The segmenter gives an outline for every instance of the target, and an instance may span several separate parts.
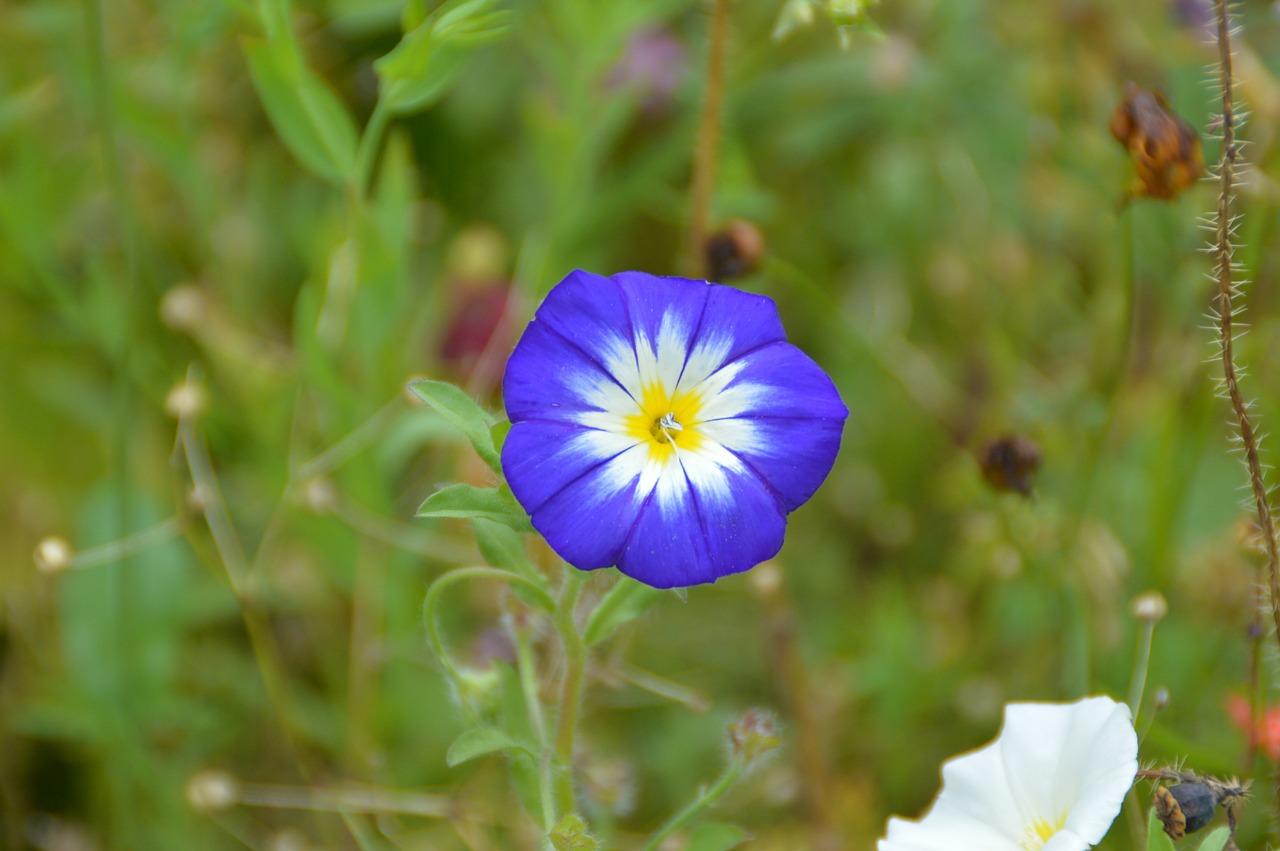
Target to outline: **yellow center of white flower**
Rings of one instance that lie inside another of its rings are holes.
[[[625,416],[625,432],[648,446],[650,460],[666,463],[674,459],[678,451],[696,451],[705,441],[699,429],[704,401],[701,393],[684,391],[672,394],[658,381],[646,386],[635,412]]]
[[[1026,851],[1038,851],[1058,832],[1064,827],[1067,813],[1063,812],[1053,823],[1037,817],[1027,826],[1023,838],[1019,844]]]

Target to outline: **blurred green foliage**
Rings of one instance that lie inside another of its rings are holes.
[[[481,561],[462,521],[412,519],[439,482],[495,483],[444,410],[411,403],[403,388],[415,374],[455,381],[494,410],[502,359],[540,295],[572,268],[678,273],[706,47],[706,7],[691,0],[467,0],[438,11],[417,0],[86,2],[43,0],[0,5],[0,847],[75,848],[532,848],[498,757],[446,764],[462,722],[426,648],[419,614],[425,586],[448,565]],[[1178,12],[1193,2],[887,0],[873,9],[882,36],[839,30],[822,15],[774,40],[781,0],[734,3],[714,220],[750,219],[767,238],[766,262],[740,285],[776,298],[791,336],[832,373],[852,412],[839,462],[820,494],[796,514],[776,566],[662,600],[639,622],[623,625],[597,664],[582,737],[589,810],[626,845],[681,805],[719,768],[725,722],[749,704],[777,709],[785,751],[719,804],[715,818],[747,826],[760,848],[871,847],[889,813],[917,814],[936,791],[939,761],[993,737],[1003,701],[1127,693],[1139,630],[1128,601],[1152,587],[1168,596],[1171,614],[1157,628],[1142,722],[1143,757],[1271,782],[1264,756],[1251,766],[1224,707],[1249,681],[1256,556],[1241,544],[1243,472],[1230,449],[1204,317],[1212,289],[1196,219],[1215,202],[1207,184],[1172,202],[1121,203],[1132,169],[1107,127],[1128,80],[1159,88],[1198,130],[1209,124],[1211,50]],[[1240,65],[1255,169],[1241,189],[1250,332],[1239,348],[1263,422],[1278,413],[1276,260],[1280,31],[1266,2],[1244,2]],[[247,784],[394,789],[455,796],[450,819],[242,807],[207,814],[191,806],[187,780],[215,768]],[[974,460],[990,437],[1028,435],[1044,456],[1033,499],[991,491]],[[176,518],[132,556],[54,576],[35,572],[30,553],[45,535],[64,536],[80,554],[167,521]],[[509,603],[485,584],[452,592],[443,628],[482,659]],[[1263,844],[1272,795],[1261,792],[1245,816],[1241,846]],[[181,383],[200,388],[199,415],[174,420]],[[1117,822],[1108,847],[1136,847],[1133,813]],[[510,543],[500,531],[481,540],[488,557]],[[1151,720],[1155,687],[1168,688],[1169,706]],[[603,804],[620,783],[631,806]]]

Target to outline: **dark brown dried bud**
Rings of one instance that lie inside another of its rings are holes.
[[[1187,833],[1195,832],[1206,826],[1212,819],[1219,800],[1219,795],[1207,785],[1202,783],[1181,783],[1168,788],[1162,785],[1157,786],[1153,798],[1153,805],[1167,835],[1174,840],[1180,839]]]
[[[719,230],[708,237],[704,247],[708,280],[719,282],[749,274],[756,269],[764,254],[765,242],[760,230],[754,225],[744,220],[730,220]]]
[[[1114,113],[1111,122],[1111,131],[1114,137],[1127,148],[1135,164],[1138,180],[1128,191],[1128,197],[1174,198],[1202,176],[1205,171],[1200,139],[1194,128],[1170,109],[1163,92],[1146,90],[1130,82],[1126,88],[1126,97]]]
[[[1006,436],[989,440],[978,453],[978,461],[985,479],[995,490],[1016,492],[1025,497],[1031,497],[1034,476],[1040,465],[1041,457],[1038,445],[1030,439],[1019,436]]]

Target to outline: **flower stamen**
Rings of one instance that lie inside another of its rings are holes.
[[[654,422],[650,430],[653,437],[660,443],[668,443],[675,447],[675,434],[684,430],[684,426],[675,420],[674,412],[669,412]]]

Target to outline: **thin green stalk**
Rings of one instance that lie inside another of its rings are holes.
[[[362,135],[357,152],[356,188],[361,197],[367,196],[371,190],[377,157],[382,145],[382,141],[392,116],[383,99],[379,97]]]
[[[555,742],[557,777],[557,812],[566,813],[574,810],[573,754],[585,675],[587,651],[575,619],[576,609],[586,574],[566,564],[564,581],[556,611],[556,627],[560,636],[565,656],[565,665]]]
[[[1153,635],[1155,623],[1149,620],[1144,620],[1137,650],[1132,679],[1129,692],[1128,705],[1133,716],[1135,728],[1137,726],[1148,672]]]
[[[694,157],[689,228],[688,265],[693,278],[706,275],[704,243],[708,232],[721,125],[725,84],[725,51],[727,39],[730,0],[714,0],[704,98]]]
[[[171,517],[157,524],[124,537],[74,554],[69,562],[70,569],[83,569],[103,564],[118,562],[175,538],[181,534],[181,525],[177,517]]]
[[[539,793],[544,831],[548,831],[556,824],[556,817],[554,797],[552,756],[536,677],[536,667],[531,645],[526,631],[517,628],[514,632],[517,668],[523,696],[540,754],[539,779]]]
[[[742,775],[745,767],[743,763],[737,760],[731,760],[722,775],[709,787],[700,792],[698,796],[659,828],[642,847],[640,851],[655,851],[663,841],[699,816],[705,810],[712,805],[730,789]]]
[[[1064,688],[1067,695],[1076,696],[1088,694],[1090,689],[1090,638],[1088,618],[1088,605],[1083,592],[1076,581],[1063,582],[1067,601],[1067,646],[1065,650],[1065,663],[1063,667]]]

